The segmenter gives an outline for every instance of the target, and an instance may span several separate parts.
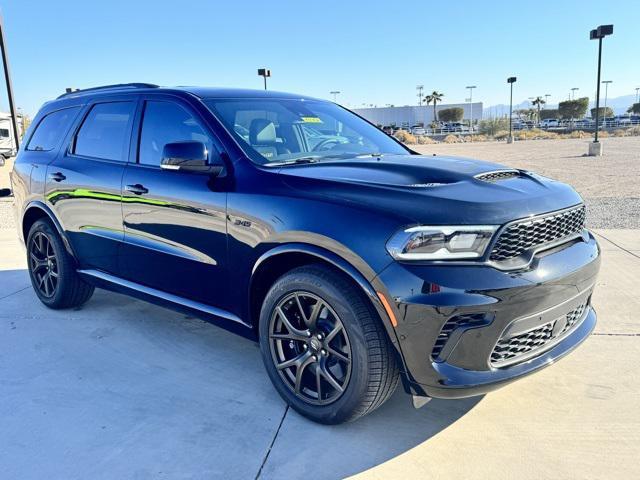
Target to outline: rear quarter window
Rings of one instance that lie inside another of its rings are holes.
[[[29,141],[26,150],[35,151],[49,151],[54,149],[58,143],[66,133],[71,123],[79,111],[79,107],[72,107],[59,110],[46,115],[39,123]]]

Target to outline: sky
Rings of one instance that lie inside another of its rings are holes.
[[[290,1],[268,1],[58,0],[5,0],[0,3],[17,107],[33,116],[44,102],[63,93],[66,87],[84,88],[98,85],[129,82],[148,82],[163,85],[190,85],[263,88],[255,69],[265,66],[272,70],[268,88],[331,99],[330,91],[339,90],[338,101],[349,107],[417,104],[416,85],[423,84],[426,92],[444,92],[444,103],[464,102],[468,95],[465,86],[476,85],[472,98],[487,105],[509,103],[507,77],[515,75],[514,104],[539,95],[550,94],[549,105],[567,99],[572,87],[578,87],[577,96],[595,96],[597,42],[589,40],[589,30],[601,24],[614,24],[614,34],[604,40],[602,80],[611,80],[609,98],[633,94],[640,85],[640,1],[540,0],[534,2],[465,0],[454,2],[350,0]],[[6,111],[6,98],[0,94],[0,108]]]

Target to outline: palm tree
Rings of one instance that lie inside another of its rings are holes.
[[[537,118],[538,124],[540,121],[540,112],[541,106],[545,104],[546,103],[544,99],[541,98],[543,97],[537,96],[531,103],[532,105],[537,106]]]
[[[442,97],[445,95],[436,91],[433,91],[431,94],[426,96],[425,99],[427,105],[433,102],[433,121],[436,122],[437,120],[436,108],[437,102],[442,102]]]

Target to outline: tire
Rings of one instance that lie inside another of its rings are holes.
[[[94,287],[81,279],[76,271],[73,259],[66,250],[61,238],[49,220],[41,219],[33,224],[27,237],[27,258],[29,273],[32,285],[36,294],[42,303],[51,309],[61,309],[77,307],[89,300],[94,291]]]
[[[297,412],[316,422],[324,424],[337,424],[355,420],[379,407],[392,395],[398,384],[399,374],[395,353],[380,319],[365,295],[345,276],[321,265],[310,265],[294,269],[280,277],[272,286],[266,296],[261,310],[259,327],[260,347],[264,363],[269,376],[281,397]]]

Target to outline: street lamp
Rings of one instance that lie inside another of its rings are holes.
[[[636,103],[639,103],[640,101],[640,96],[639,91],[640,93],[640,87],[636,87],[635,89],[636,93]]]
[[[602,39],[606,36],[613,34],[613,25],[602,25],[590,31],[590,40],[598,40],[599,45],[598,48],[598,57],[597,80],[596,103],[595,134],[594,142],[589,144],[589,156],[598,156],[602,155],[602,146],[598,141],[599,119],[599,107],[601,67],[602,47]]]
[[[337,95],[341,93],[340,91],[331,91],[330,94],[333,95],[333,100],[335,104],[337,101]]]
[[[419,101],[419,106],[422,106],[423,94],[424,85],[417,85],[416,88],[418,92],[417,97],[418,95]]]
[[[575,91],[579,90],[579,87],[574,87],[572,88],[571,89],[572,93],[571,100],[574,100],[575,98]]]
[[[264,89],[267,90],[267,77],[271,77],[271,70],[266,68],[261,68],[259,69],[258,70],[258,75],[263,77],[264,79]]]
[[[546,94],[544,95],[545,99],[545,106],[548,106],[548,98],[552,95],[548,94]]]
[[[507,141],[507,143],[513,143],[512,128],[512,113],[513,91],[513,83],[515,83],[517,79],[516,77],[510,77],[506,80],[510,85],[510,99],[509,122],[509,135]]]
[[[16,154],[19,148],[19,136],[17,127],[16,110],[15,112],[13,91],[9,66],[9,62],[6,50],[6,44],[4,34],[3,18],[0,15],[0,48],[2,57],[7,94],[11,116],[11,120],[13,128],[16,150]]]
[[[465,88],[469,90],[470,114],[470,133],[474,132],[473,131],[473,106],[472,95],[473,89],[477,88],[477,86],[473,85],[471,86],[466,86]]]
[[[602,81],[603,84],[605,84],[605,94],[604,111],[605,119],[606,117],[607,104],[608,90],[608,84],[612,83],[612,81],[610,80],[605,80],[607,81]]]

